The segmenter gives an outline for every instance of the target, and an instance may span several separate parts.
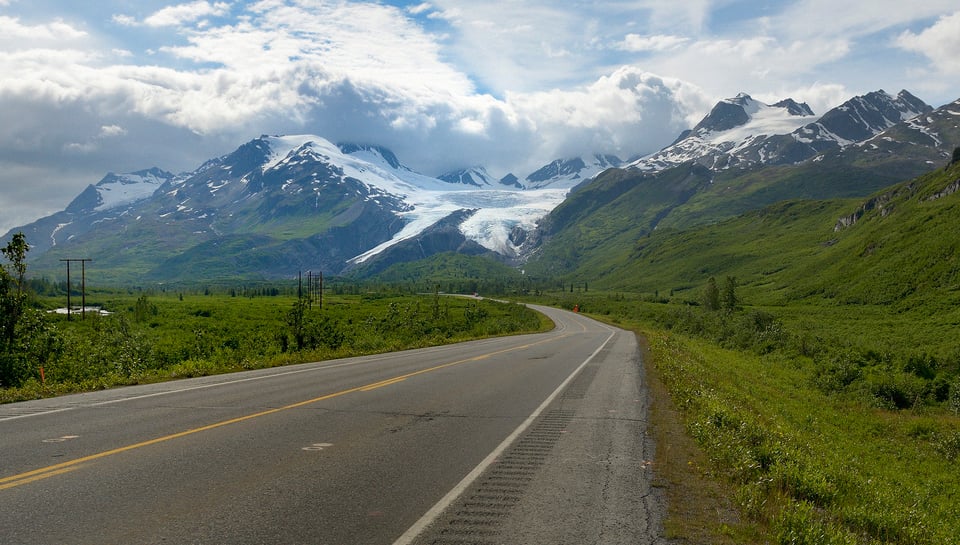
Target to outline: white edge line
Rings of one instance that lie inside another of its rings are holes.
[[[135,396],[125,397],[92,403],[52,409],[46,411],[16,415],[7,417],[0,417],[0,422],[31,417],[40,416],[90,407],[97,407],[167,395],[236,384],[246,382],[263,380],[297,374],[319,371],[377,361],[385,358],[383,354],[372,355],[372,359],[365,359],[369,356],[362,356],[356,359],[365,358],[361,361],[350,361],[310,367],[303,369],[290,370],[233,380],[213,382],[206,384],[156,392]],[[209,375],[208,378],[216,375]]]
[[[217,381],[206,384],[156,392],[136,396],[124,397],[98,402],[51,409],[45,411],[1,417],[0,422],[52,414],[84,408],[97,407],[161,396],[241,383],[275,378],[289,375],[306,373],[375,362],[388,358],[397,353],[386,353],[352,357],[340,363],[311,362],[321,364],[313,367],[310,363],[300,364],[311,366],[307,368],[291,370],[226,381]],[[427,349],[436,349],[440,352],[456,348],[457,344],[452,345],[441,345]],[[481,339],[475,342],[485,342],[491,339]]]
[[[606,340],[565,379],[525,421],[506,438],[483,460],[454,487],[392,544],[395,545],[409,545],[424,531],[451,505],[470,487],[477,478],[503,454],[521,434],[527,430],[542,413],[580,372],[609,342],[616,335],[617,331],[601,324],[605,328],[612,331]]]
[[[34,416],[51,414],[56,413],[68,411],[74,409],[74,407],[66,407],[62,408],[52,409],[40,412],[34,413],[27,413],[15,415],[0,417],[0,422],[19,419],[26,418]]]

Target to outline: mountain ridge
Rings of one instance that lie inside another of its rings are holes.
[[[155,168],[126,175],[108,174],[98,187],[91,185],[64,210],[23,228],[34,250],[31,257],[44,271],[53,272],[65,241],[115,270],[117,280],[136,278],[163,281],[174,270],[227,271],[212,262],[217,247],[231,248],[223,258],[236,274],[259,277],[289,276],[299,268],[341,273],[382,270],[395,261],[454,251],[491,257],[512,265],[548,258],[562,239],[569,246],[559,272],[571,270],[575,248],[610,247],[608,241],[591,242],[588,234],[579,243],[564,233],[574,221],[622,242],[655,229],[718,219],[769,202],[771,198],[869,194],[880,185],[896,182],[942,159],[951,143],[960,140],[957,129],[949,126],[960,114],[960,101],[934,110],[903,90],[896,97],[879,90],[847,102],[817,119],[807,105],[788,99],[766,106],[744,93],[720,102],[705,118],[659,154],[675,151],[685,143],[712,144],[694,155],[660,165],[649,162],[656,154],[626,162],[614,156],[598,154],[555,160],[521,180],[510,173],[497,181],[481,166],[460,169],[434,178],[409,170],[391,150],[372,144],[332,143],[316,135],[261,136],[222,156],[206,161],[194,171],[175,175]],[[827,150],[795,162],[781,160],[787,155],[767,152],[785,138],[800,146],[796,131],[815,126],[846,131],[843,120],[859,120],[869,139],[826,146]],[[623,219],[599,219],[608,203],[628,199],[617,213],[630,225],[610,228]],[[769,136],[757,127],[791,131]],[[409,250],[415,245],[430,249],[427,253]],[[853,172],[849,179],[837,181],[841,174]],[[736,133],[740,140],[723,140]]]
[[[659,230],[681,231],[717,222],[788,199],[820,199],[862,197],[904,180],[911,179],[947,162],[954,147],[960,145],[960,104],[959,100],[934,110],[924,108],[924,113],[880,130],[869,139],[844,146],[838,144],[799,162],[784,164],[776,162],[760,167],[743,162],[721,160],[722,153],[698,155],[663,169],[640,169],[633,162],[625,168],[609,170],[571,193],[566,201],[541,221],[540,237],[543,244],[526,268],[536,274],[572,275],[586,277],[613,267],[621,267],[631,259],[625,248]],[[906,107],[895,115],[906,117],[912,102],[902,93]],[[897,98],[883,93],[873,97],[892,102]],[[738,101],[745,104],[749,97],[741,96]],[[884,117],[883,127],[891,121]],[[687,135],[692,141],[699,137]]]

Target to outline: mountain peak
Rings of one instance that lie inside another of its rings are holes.
[[[808,119],[815,115],[807,104],[785,99],[771,106],[761,103],[742,93],[733,98],[720,101],[706,117],[691,130],[685,132],[671,145],[658,152],[635,160],[630,166],[647,171],[657,171],[689,161],[696,161],[711,169],[743,168],[759,164],[796,163],[829,149],[864,141],[899,123],[932,109],[905,90],[894,97],[881,90],[852,98],[815,121]]]
[[[771,106],[755,100],[748,94],[741,92],[734,97],[719,101],[707,116],[702,120],[689,132],[679,138],[675,143],[689,136],[694,135],[705,137],[709,134],[716,134],[761,121],[765,122],[771,119],[784,117],[784,113],[788,116],[813,116],[813,112],[807,104],[797,102],[790,98],[782,100]],[[796,127],[796,121],[787,121],[788,125],[792,124]]]
[[[809,133],[826,132],[833,135],[842,146],[865,140],[874,136],[896,124],[932,110],[931,107],[905,90],[903,90],[895,97],[880,89],[851,99],[824,114],[816,125],[805,131]]]
[[[67,206],[65,210],[73,213],[84,212],[102,211],[131,204],[149,197],[163,184],[175,178],[174,174],[165,171],[157,167],[121,174],[109,173],[95,185],[90,185]]]
[[[456,170],[438,176],[438,179],[453,184],[462,184],[477,187],[487,187],[494,186],[497,182],[481,165],[469,168]]]
[[[812,109],[805,103],[798,103],[790,97],[786,99],[782,100],[773,105],[775,107],[782,108],[788,111],[791,115],[802,116],[811,116],[815,115]]]
[[[606,169],[619,166],[623,163],[618,157],[611,155],[595,154],[591,156],[557,159],[527,176],[525,185],[528,189],[572,187],[592,178]]]
[[[703,134],[713,132],[720,132],[732,129],[748,122],[750,118],[745,108],[752,100],[749,96],[742,93],[731,99],[726,99],[719,102],[714,106],[710,113],[693,128],[692,134]]]
[[[377,155],[391,167],[395,169],[402,169],[403,165],[392,151],[384,147],[376,145],[351,143],[339,143],[337,146],[341,152],[347,155],[354,155],[363,152],[368,152]]]

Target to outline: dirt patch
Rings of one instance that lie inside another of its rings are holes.
[[[673,544],[729,544],[761,542],[750,525],[743,523],[733,500],[733,487],[708,477],[709,462],[694,440],[687,434],[682,415],[675,407],[668,391],[660,379],[650,353],[646,338],[638,333],[637,338],[640,347],[646,383],[651,397],[650,412],[650,430],[655,442],[654,476],[653,486],[662,489],[667,502],[666,519],[663,524],[665,537]]]

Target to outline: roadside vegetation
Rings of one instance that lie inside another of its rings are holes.
[[[86,295],[88,306],[99,306],[110,314],[73,312],[72,319],[49,312],[65,303],[65,295],[30,296],[21,278],[6,271],[18,271],[16,258],[4,266],[0,296],[3,307],[3,341],[0,345],[0,403],[111,387],[430,346],[492,336],[545,330],[553,326],[545,318],[523,306],[470,297],[447,297],[440,294],[401,294],[393,290],[348,294],[324,294],[323,300],[297,296],[296,286],[281,289],[202,291],[195,293],[131,290],[95,291]],[[57,291],[50,284],[40,291]]]
[[[716,498],[691,496],[670,498],[679,511],[666,525],[673,537],[683,539],[704,533],[704,524],[716,543],[847,544],[960,544],[960,378],[960,347],[957,336],[941,335],[946,323],[958,323],[960,310],[938,314],[892,312],[885,306],[823,306],[753,307],[740,300],[733,277],[704,284],[697,299],[673,303],[644,296],[605,292],[551,293],[545,299],[548,304],[581,311],[645,335],[658,379],[665,385],[687,431],[709,460],[699,470],[722,483],[743,517],[738,524],[708,516],[697,520],[689,503],[713,502]],[[696,454],[667,448],[665,452],[695,459]],[[666,468],[676,461],[658,459],[658,466]]]

